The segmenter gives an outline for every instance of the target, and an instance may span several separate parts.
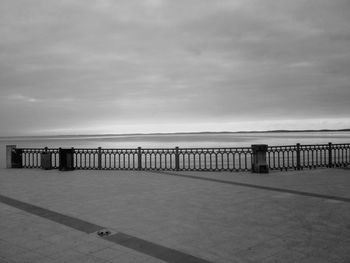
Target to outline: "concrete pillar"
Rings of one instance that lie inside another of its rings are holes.
[[[9,168],[21,168],[23,167],[22,160],[22,149],[20,149],[16,148],[16,145],[7,145],[6,148],[6,167]]]
[[[255,173],[268,173],[269,171],[269,169],[266,160],[267,155],[268,145],[264,144],[254,144],[256,145],[251,145],[252,151],[252,172]]]
[[[15,151],[16,147],[16,145],[6,145],[6,168],[12,168],[12,152]]]
[[[59,170],[62,171],[67,171],[74,170],[74,148],[69,149],[65,149],[59,148]]]
[[[52,169],[52,159],[51,152],[49,152],[47,147],[45,147],[45,149],[41,154],[41,168],[45,170],[49,170]]]

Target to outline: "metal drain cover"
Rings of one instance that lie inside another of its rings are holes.
[[[103,237],[109,236],[111,233],[111,231],[104,229],[97,232],[97,234],[98,236]]]

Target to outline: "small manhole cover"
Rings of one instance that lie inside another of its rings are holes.
[[[97,232],[97,235],[101,237],[109,236],[111,233],[109,230],[104,230],[106,229],[102,230],[101,230]]]

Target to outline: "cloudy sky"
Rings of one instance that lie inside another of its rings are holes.
[[[0,135],[78,134],[111,133],[243,130],[345,128],[350,128],[350,0],[116,0],[58,0],[0,0]]]

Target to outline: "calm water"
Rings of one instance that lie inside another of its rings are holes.
[[[299,143],[304,144],[324,144],[329,142],[336,143],[350,143],[350,132],[300,132],[296,133],[290,132],[288,133],[264,133],[218,134],[183,134],[161,135],[134,135],[94,136],[74,136],[70,137],[66,136],[46,137],[14,137],[0,138],[1,155],[0,162],[1,167],[5,167],[5,146],[9,144],[17,145],[17,147],[36,147],[41,148],[46,147],[56,147],[97,148],[97,147],[108,148],[135,148],[139,147],[150,148],[173,148],[177,146],[182,147],[243,147],[261,143],[271,145],[287,145]]]
[[[223,133],[213,134],[183,134],[161,135],[112,135],[90,136],[64,136],[42,137],[0,137],[0,145],[15,144],[19,147],[37,147],[41,148],[46,146],[51,147],[75,147],[92,148],[96,147],[111,148],[135,148],[139,147],[160,148],[172,148],[177,146],[182,147],[232,147],[249,146],[252,144],[264,143],[270,145],[286,145],[299,143],[304,144],[324,144],[329,142],[336,143],[350,143],[350,132],[301,132],[297,133],[292,132],[288,133],[253,133],[227,134]]]

